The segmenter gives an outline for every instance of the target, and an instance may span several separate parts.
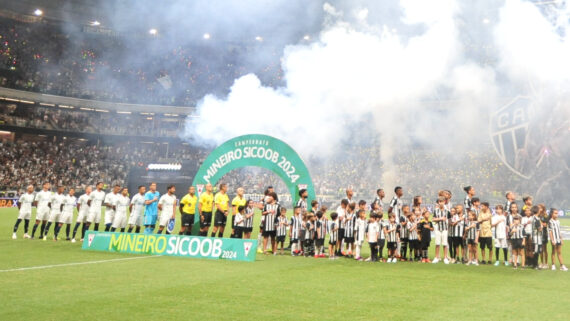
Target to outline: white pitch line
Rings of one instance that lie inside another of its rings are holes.
[[[162,256],[160,255],[156,255],[152,256],[145,256],[129,258],[112,259],[106,260],[91,261],[61,264],[52,265],[36,266],[19,268],[3,270],[0,270],[0,272],[11,272],[31,270],[42,269],[71,266],[81,265],[94,264],[112,262],[132,260],[143,259]]]

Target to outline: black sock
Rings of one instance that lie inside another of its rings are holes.
[[[136,233],[140,233],[140,226],[137,226],[135,230]]]
[[[157,234],[162,234],[162,229],[158,228],[160,229],[157,231]]]
[[[66,238],[69,239],[70,232],[71,226],[70,224],[66,224]]]
[[[83,222],[82,229],[81,239],[84,239],[85,233],[89,228],[89,226],[84,223]]]
[[[54,238],[57,238],[59,231],[61,227],[62,226],[60,226],[56,224],[55,226],[54,224]]]
[[[14,226],[13,231],[15,233],[16,233],[19,225],[21,223],[22,219],[17,219],[17,220]]]
[[[121,232],[124,233],[125,232],[125,228],[121,228]]]
[[[40,238],[42,238],[43,237],[45,232],[46,232],[45,228],[46,226],[46,222],[44,221],[43,220],[40,228]]]
[[[29,219],[25,219],[24,222],[24,229],[26,235],[28,233],[29,223]]]
[[[48,235],[51,224],[51,222],[48,222],[45,226],[45,228],[43,230],[43,236],[47,236]],[[55,231],[55,228],[54,229]]]
[[[185,233],[185,235],[189,236],[190,234],[191,236],[191,229],[187,229]]]
[[[215,237],[216,234],[214,232],[211,233],[211,237]],[[207,232],[206,232],[207,233]],[[206,234],[207,235],[207,234]]]
[[[35,223],[32,230],[32,237],[34,237],[34,236],[39,224],[37,223]]]
[[[95,231],[99,231],[99,223],[95,223],[94,230]]]
[[[128,228],[128,233],[131,233],[133,229],[132,225],[131,227]]]
[[[500,253],[499,248],[496,247],[495,249],[495,253],[496,261],[499,261],[499,255]]]
[[[503,248],[503,251],[504,261],[507,262],[508,250],[507,248]]]
[[[111,224],[110,223],[106,223],[108,224],[105,224],[105,232],[108,232],[111,228]]]
[[[179,231],[178,235],[184,235],[185,233],[185,231]]]
[[[110,232],[114,232],[115,230],[115,228],[111,227],[110,230]],[[107,230],[106,229],[106,231],[107,231]]]
[[[74,227],[72,236],[74,237],[72,238],[75,238],[77,231],[81,223],[77,222]]]
[[[218,232],[218,238],[222,238],[223,236],[223,232]]]

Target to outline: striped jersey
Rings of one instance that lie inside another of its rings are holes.
[[[290,220],[290,226],[291,234],[290,238],[294,240],[300,239],[301,231],[302,220],[301,215],[297,216],[293,215]]]
[[[305,240],[313,240],[315,235],[315,227],[313,223],[309,221],[308,221],[303,224],[305,228],[304,230],[305,234]]]
[[[344,229],[345,227],[344,216],[345,218],[346,213],[346,209],[342,208],[342,206],[338,206],[337,210],[335,211],[338,213],[339,227],[340,229]]]
[[[378,239],[381,240],[385,240],[386,238],[385,228],[387,228],[387,223],[382,220],[381,220],[377,223],[379,223],[379,234]]]
[[[511,237],[511,239],[520,239],[524,238],[524,230],[523,226],[519,223],[512,226],[510,233]]]
[[[278,216],[276,222],[276,230],[277,228],[276,236],[286,236],[287,228],[287,218],[284,216]]]
[[[307,203],[306,199],[301,198],[297,201],[296,206],[301,208],[301,213],[303,213],[307,212]]]
[[[329,243],[333,243],[338,241],[338,226],[339,228],[338,220],[334,220],[336,221],[331,221],[331,222],[328,229],[329,237]]]
[[[396,221],[399,222],[399,220],[402,214],[402,206],[403,204],[401,199],[396,196],[394,196],[389,205],[392,209],[392,214],[393,212],[396,216]]]
[[[417,240],[419,239],[417,229],[417,223],[415,222],[408,221],[407,224],[407,229],[409,233],[408,239],[411,240]]]
[[[318,239],[324,239],[326,235],[327,227],[326,220],[323,218],[319,219],[317,219],[315,225],[315,237]]]
[[[264,227],[264,231],[275,231],[275,225],[277,217],[277,216],[280,211],[279,205],[275,203],[272,204],[266,203],[263,209],[263,212],[269,212],[265,215]]]
[[[243,226],[245,228],[252,228],[253,226],[253,215],[250,214],[254,214],[254,209],[255,208],[247,206],[249,207],[246,207],[245,212]],[[248,215],[251,215],[251,217],[247,218]]]
[[[543,233],[540,218],[536,216],[532,216],[532,221],[531,219],[532,225],[532,232],[533,244],[543,245],[542,244],[542,239]]]
[[[465,229],[465,221],[458,216],[460,215],[456,215],[454,216],[457,223],[452,227],[451,232],[452,236],[455,237],[463,237]]]
[[[354,214],[348,213],[347,212],[345,219],[345,231],[344,236],[347,237],[351,238],[354,237],[355,225],[356,221],[356,217]]]
[[[548,233],[549,231],[551,241],[555,243],[556,244],[560,244],[561,242],[560,225],[560,221],[558,220],[550,219],[549,223],[548,224]]]
[[[470,197],[468,196],[470,195],[466,195],[464,202],[464,216],[466,217],[468,216],[468,212],[472,207],[472,202]]]
[[[387,242],[397,242],[397,236],[398,224],[396,223],[388,223],[387,228],[388,231],[387,236]]]
[[[406,219],[404,223],[406,224],[399,224],[398,229],[398,233],[400,237],[400,239],[409,239],[409,233],[410,235],[408,224],[409,223],[407,219]]]
[[[364,219],[357,218],[355,226],[356,233],[355,237],[356,241],[364,241],[366,233],[367,223],[368,222]]]
[[[437,227],[439,231],[446,231],[448,228],[448,219],[450,215],[450,212],[446,209],[441,209],[438,207],[436,207],[434,213],[434,217],[439,219],[440,218],[445,218],[445,220],[441,221],[435,222],[435,227]]]
[[[468,230],[467,231],[467,239],[470,240],[475,240],[477,236],[477,232],[479,229],[479,223],[476,223],[476,221],[470,221],[468,227],[472,227]]]

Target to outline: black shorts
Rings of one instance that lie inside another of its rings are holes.
[[[354,237],[344,237],[344,242],[347,244],[353,244],[355,240]]]
[[[235,215],[232,215],[231,218],[231,224],[232,228],[235,228]]]
[[[401,238],[400,241],[401,244],[404,244],[409,242],[409,239],[407,238]]]
[[[419,249],[419,240],[415,239],[411,240],[409,240],[409,248],[412,249]]]
[[[195,216],[194,214],[190,214],[182,213],[181,216],[181,226],[186,227],[192,226],[194,223]]]
[[[243,227],[241,228],[244,233],[251,233],[253,229],[252,227]]]
[[[329,239],[329,245],[336,245],[337,244],[337,240],[331,239],[333,240]]]
[[[468,245],[476,245],[475,239],[468,239],[467,242]]]
[[[320,246],[324,246],[324,239],[317,239],[315,240],[315,244],[318,248]]]
[[[290,242],[292,244],[296,244],[300,241],[297,239],[291,239]]]
[[[344,239],[345,229],[340,229],[339,227],[338,234],[338,240],[342,240]]]
[[[397,242],[387,242],[387,249],[391,250],[395,250],[397,247]]]
[[[483,250],[484,250],[486,246],[490,251],[492,248],[492,237],[479,237],[479,241],[480,249]]]
[[[286,236],[284,235],[282,236],[277,236],[276,239],[277,242],[285,242],[285,240]]]
[[[265,237],[270,237],[275,238],[276,235],[276,231],[274,230],[272,231],[263,231],[262,236]]]
[[[512,249],[523,249],[524,247],[522,243],[523,243],[523,239],[511,239]]]
[[[207,227],[211,226],[212,218],[212,212],[202,212],[202,216],[204,217],[203,222],[201,219],[200,224],[200,228]]]
[[[227,222],[227,216],[222,212],[218,210],[216,210],[214,224],[214,226],[218,227],[222,226],[224,228]]]

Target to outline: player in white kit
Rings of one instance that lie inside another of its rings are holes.
[[[146,192],[146,187],[142,185],[138,187],[138,193],[132,197],[129,208],[130,215],[128,221],[129,226],[128,233],[131,233],[134,227],[136,226],[135,232],[139,233],[143,222],[144,212],[144,207],[145,203],[144,196]]]
[[[94,225],[94,231],[99,231],[99,226],[101,214],[102,204],[105,198],[105,192],[102,190],[103,186],[103,182],[98,182],[96,185],[96,190],[91,192],[88,203],[89,209],[87,221],[87,225],[85,229],[87,231],[92,223]]]
[[[127,208],[129,207],[130,201],[128,194],[128,188],[124,187],[121,191],[121,194],[116,198],[115,209],[115,213],[111,229],[110,231],[113,232],[117,229],[121,228],[121,232],[125,232],[125,230],[127,223]]]
[[[77,205],[78,214],[71,241],[74,243],[76,242],[75,237],[78,229],[81,224],[83,224],[82,229],[81,237],[81,241],[83,240],[85,232],[89,210],[89,198],[92,190],[92,186],[87,186],[85,190],[85,194],[81,195],[77,201]]]
[[[28,234],[29,222],[31,218],[32,210],[32,205],[34,201],[34,189],[33,185],[29,185],[26,192],[19,197],[18,203],[19,215],[13,229],[13,233],[12,238],[15,239],[17,238],[17,231],[20,223],[24,219],[24,238],[31,238]]]
[[[119,195],[120,189],[120,185],[116,184],[113,188],[112,192],[107,194],[104,199],[105,211],[104,219],[105,221],[105,232],[110,231],[113,221],[115,214],[116,205]]]
[[[34,204],[37,208],[36,215],[36,220],[32,232],[31,238],[33,239],[38,226],[41,221],[40,235],[39,238],[43,238],[45,228],[49,215],[49,206],[48,206],[52,193],[50,190],[51,186],[49,182],[45,182],[42,187],[42,191],[37,193],[34,200]]]
[[[163,229],[168,225],[169,220],[175,218],[176,208],[177,202],[175,194],[174,196],[175,190],[175,185],[169,185],[167,194],[164,194],[160,199],[158,204],[158,208],[161,212],[160,218],[159,227],[157,234],[162,234]],[[167,230],[165,234],[170,234]]]
[[[44,232],[43,239],[44,241],[47,240],[47,235],[53,222],[54,225],[54,235],[57,229],[57,224],[60,218],[63,205],[66,195],[64,194],[65,186],[57,186],[57,193],[53,194],[48,205],[50,208],[50,213],[47,225]],[[58,240],[55,237],[54,240]]]
[[[66,224],[66,240],[70,242],[70,230],[77,198],[74,195],[75,191],[74,188],[70,188],[68,193],[65,197],[62,206],[62,212],[58,221],[58,224],[55,229],[55,236],[54,240],[57,241],[57,237],[63,224]]]

